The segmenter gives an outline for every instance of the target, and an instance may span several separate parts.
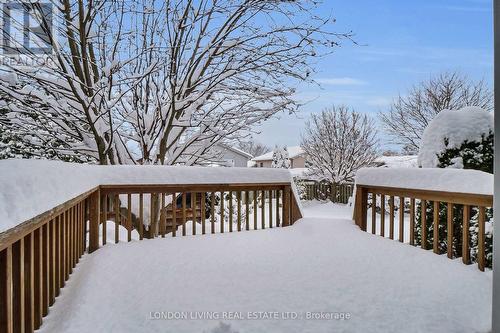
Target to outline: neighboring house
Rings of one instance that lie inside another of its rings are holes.
[[[290,161],[290,168],[294,169],[297,168],[305,168],[305,153],[300,146],[292,146],[287,148],[288,152]],[[253,158],[251,162],[254,162],[256,167],[263,167],[270,168],[272,164],[273,156],[273,150],[267,153]]]
[[[215,145],[214,149],[220,153],[220,160],[215,162],[210,163],[211,166],[236,167],[247,167],[248,162],[252,159],[252,155],[241,150],[221,143]]]
[[[393,168],[414,168],[418,167],[417,160],[418,155],[404,155],[400,156],[381,156],[376,159],[374,163],[376,167]]]

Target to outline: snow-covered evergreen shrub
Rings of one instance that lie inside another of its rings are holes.
[[[307,198],[307,188],[305,180],[300,178],[301,177],[294,177],[293,179],[297,189],[300,201],[301,200],[306,200]]]
[[[473,169],[493,173],[493,145],[494,141],[493,122],[493,115],[483,109],[474,107],[468,107],[457,111],[443,110],[430,122],[424,133],[422,144],[419,154],[419,166],[424,167],[453,168]],[[454,231],[453,252],[454,257],[461,256],[462,250],[462,226],[463,206],[454,205],[453,218]],[[491,268],[492,262],[493,214],[492,208],[486,209],[485,247],[486,265]],[[478,235],[478,211],[477,207],[472,207],[470,225],[470,250],[471,260],[475,261],[477,257]],[[446,238],[447,234],[447,204],[441,203],[439,207],[439,252],[444,253],[448,246]],[[433,243],[433,216],[434,208],[432,204],[428,204],[426,208],[427,226],[427,248],[431,248]],[[421,222],[421,204],[417,203],[417,219],[415,236],[417,244],[421,244],[422,227]]]
[[[280,148],[276,146],[273,152],[273,158],[271,167],[274,168],[285,168],[289,169],[290,167],[290,163],[289,154],[286,146]]]

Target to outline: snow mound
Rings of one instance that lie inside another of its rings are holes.
[[[255,168],[218,168],[171,166],[110,166],[88,165],[46,160],[9,159],[0,161],[0,233],[17,225],[100,185],[167,184],[219,184],[242,183],[290,183],[294,184],[288,169]]]
[[[493,195],[493,174],[488,173],[476,170],[431,168],[362,168],[356,174],[356,184],[374,186],[392,187],[422,190],[427,190],[442,191],[460,193],[469,193],[485,195]]]
[[[379,165],[379,167],[388,168],[413,168],[417,167],[417,155],[402,155],[400,156],[381,156],[376,159],[375,163]]]
[[[444,110],[438,113],[432,121],[428,125],[424,131],[418,158],[418,165],[425,168],[437,167],[438,163],[438,156],[448,148],[458,148],[465,141],[481,141],[481,134],[487,134],[494,129],[493,114],[479,107],[465,107],[459,110]],[[448,145],[445,144],[445,138],[448,142]]]

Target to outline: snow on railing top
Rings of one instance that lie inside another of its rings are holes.
[[[475,170],[455,169],[427,168],[362,168],[356,174],[356,184],[360,185],[390,187],[399,188],[421,190],[427,190],[488,195],[493,195],[493,174]]]
[[[258,183],[291,183],[291,173],[285,169],[257,168],[221,168],[165,166],[107,166],[89,165],[43,160],[27,160],[14,159],[0,161],[0,233],[17,225],[100,185],[146,185],[209,184]]]

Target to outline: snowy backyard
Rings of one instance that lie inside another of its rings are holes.
[[[351,221],[351,207],[328,203],[310,202],[305,204],[305,217],[292,227],[248,232],[150,240],[107,245],[95,253],[82,257],[66,287],[46,318],[40,332],[136,332],[141,331],[190,332],[402,332],[487,332],[490,328],[491,306],[491,272],[483,273],[474,267],[403,244],[362,232]],[[203,315],[213,319],[195,319]]]

